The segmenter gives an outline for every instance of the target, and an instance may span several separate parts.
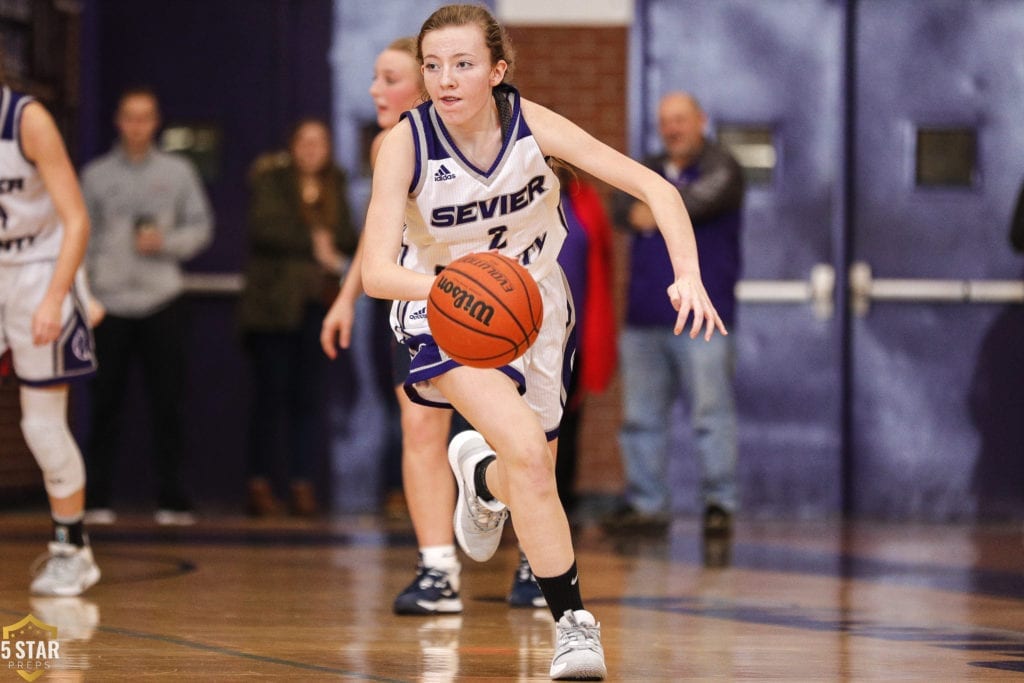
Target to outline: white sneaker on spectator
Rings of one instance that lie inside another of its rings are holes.
[[[180,510],[161,508],[154,513],[154,519],[157,524],[163,526],[191,526],[197,523],[197,519],[196,514],[190,510]]]
[[[85,510],[83,520],[86,525],[110,525],[115,523],[117,519],[116,513],[111,508],[95,508]]]

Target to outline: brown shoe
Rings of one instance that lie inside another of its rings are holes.
[[[386,515],[389,519],[399,521],[408,520],[410,516],[405,496],[402,490],[398,489],[389,492],[385,497],[383,508]]]
[[[290,513],[296,516],[309,517],[318,515],[318,505],[314,488],[310,482],[303,480],[298,480],[291,483]]]
[[[265,478],[259,477],[251,479],[248,484],[248,498],[246,510],[249,515],[255,517],[264,517],[279,514],[281,510],[281,504],[274,495],[269,483]]]

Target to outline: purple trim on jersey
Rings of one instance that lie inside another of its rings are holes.
[[[486,178],[490,178],[493,173],[498,169],[505,158],[509,147],[518,140],[530,135],[530,131],[525,125],[520,115],[520,102],[517,91],[511,86],[499,87],[495,93],[496,98],[507,94],[512,107],[510,129],[504,138],[500,149],[495,159],[486,171],[481,170],[465,157],[452,138],[442,119],[437,113],[435,109],[430,110],[431,121],[435,124],[436,128],[445,138],[449,146],[455,153],[462,164],[472,171]],[[435,159],[449,158],[448,150],[443,150],[443,156],[433,156],[433,151],[430,158]]]
[[[403,387],[406,393],[413,402],[430,407],[451,408],[450,403],[431,401],[424,398],[417,392],[414,385],[419,382],[429,381],[461,365],[457,361],[450,359],[442,360],[440,349],[431,335],[423,334],[409,338],[406,342],[410,349],[416,349],[411,359],[409,375],[405,380]],[[515,382],[518,391],[521,395],[525,393],[525,377],[515,369],[508,365],[497,368]]]
[[[580,222],[572,205],[572,201],[563,186],[559,208],[564,222],[567,226],[567,234],[557,259],[567,280],[577,316],[576,327],[582,327],[580,316],[586,308],[588,254],[590,239],[586,230]]]
[[[563,354],[562,382],[563,396],[566,396],[571,382],[571,375],[573,366],[575,362],[578,345],[578,333],[579,329],[577,322],[573,316],[576,309],[572,304],[567,302],[569,312],[570,328]],[[563,412],[565,407],[565,400],[563,397],[562,402]]]
[[[16,142],[19,152],[24,160],[32,166],[36,165],[34,161],[28,157],[25,152],[20,134],[20,124],[22,113],[27,105],[35,100],[33,96],[15,92],[4,86],[3,93],[6,104],[3,121],[0,127],[0,140],[12,140]]]
[[[415,194],[423,178],[427,161],[451,159],[453,152],[460,163],[468,170],[484,178],[489,178],[502,164],[513,142],[533,135],[521,114],[519,91],[511,86],[501,85],[495,91],[495,96],[507,96],[512,108],[511,113],[511,129],[503,141],[502,146],[490,168],[485,173],[468,160],[458,148],[433,105],[433,101],[427,101],[402,114],[403,118],[408,117],[413,131],[414,146],[416,150],[416,163],[409,194]],[[425,154],[425,158],[421,157],[421,149]],[[445,139],[443,143],[438,133]]]
[[[29,380],[19,376],[15,375],[19,383],[29,387],[42,388],[61,385],[88,379],[95,375],[96,371],[94,370],[86,374],[76,375],[65,377],[50,378],[45,380]]]
[[[24,96],[5,87],[4,92],[6,103],[2,125],[0,128],[0,140],[15,140],[15,124],[17,120],[17,104]]]
[[[409,188],[409,195],[415,195],[420,185],[425,166],[425,162],[421,157],[421,148],[423,144],[420,134],[420,122],[422,119],[418,116],[414,116],[411,111],[406,111],[401,114],[400,118],[408,118],[413,138],[413,143],[415,158],[413,172]],[[419,105],[417,110],[424,105]]]

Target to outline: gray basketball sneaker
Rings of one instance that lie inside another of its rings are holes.
[[[550,679],[555,680],[604,680],[607,674],[602,646],[600,640],[600,625],[591,613],[585,610],[566,610],[556,625],[556,643],[555,652],[550,669]]]
[[[460,546],[471,559],[481,562],[493,556],[500,543],[503,526],[508,514],[506,506],[499,501],[485,502],[477,496],[475,486],[475,467],[484,458],[494,454],[480,433],[468,429],[453,437],[448,450],[448,457],[458,485],[459,492],[454,515],[454,532]]]
[[[61,596],[67,597],[78,596],[98,581],[100,577],[100,571],[93,558],[91,548],[87,545],[81,548],[71,544],[52,541],[48,545],[48,554],[42,567],[31,583],[31,592],[36,595]]]

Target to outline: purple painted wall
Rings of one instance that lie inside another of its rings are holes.
[[[216,216],[215,240],[211,248],[188,265],[190,270],[201,272],[238,272],[245,255],[246,169],[257,154],[283,146],[290,124],[307,114],[331,119],[330,71],[327,58],[332,38],[332,4],[330,0],[263,0],[241,4],[234,2],[138,2],[134,0],[86,0],[84,7],[81,66],[83,77],[79,164],[105,152],[117,137],[112,121],[118,95],[126,86],[150,84],[161,97],[164,123],[213,123],[221,128],[222,146],[217,177],[206,185]],[[196,296],[190,298],[191,325],[187,417],[188,478],[201,505],[232,509],[240,505],[244,482],[245,419],[248,413],[248,368],[235,333],[235,296]],[[126,504],[145,505],[153,496],[148,423],[136,377],[132,382],[116,498]],[[89,404],[82,391],[76,397],[77,423],[84,426]],[[344,366],[333,366],[334,384],[343,389],[351,384]],[[326,482],[327,463],[319,480]]]

